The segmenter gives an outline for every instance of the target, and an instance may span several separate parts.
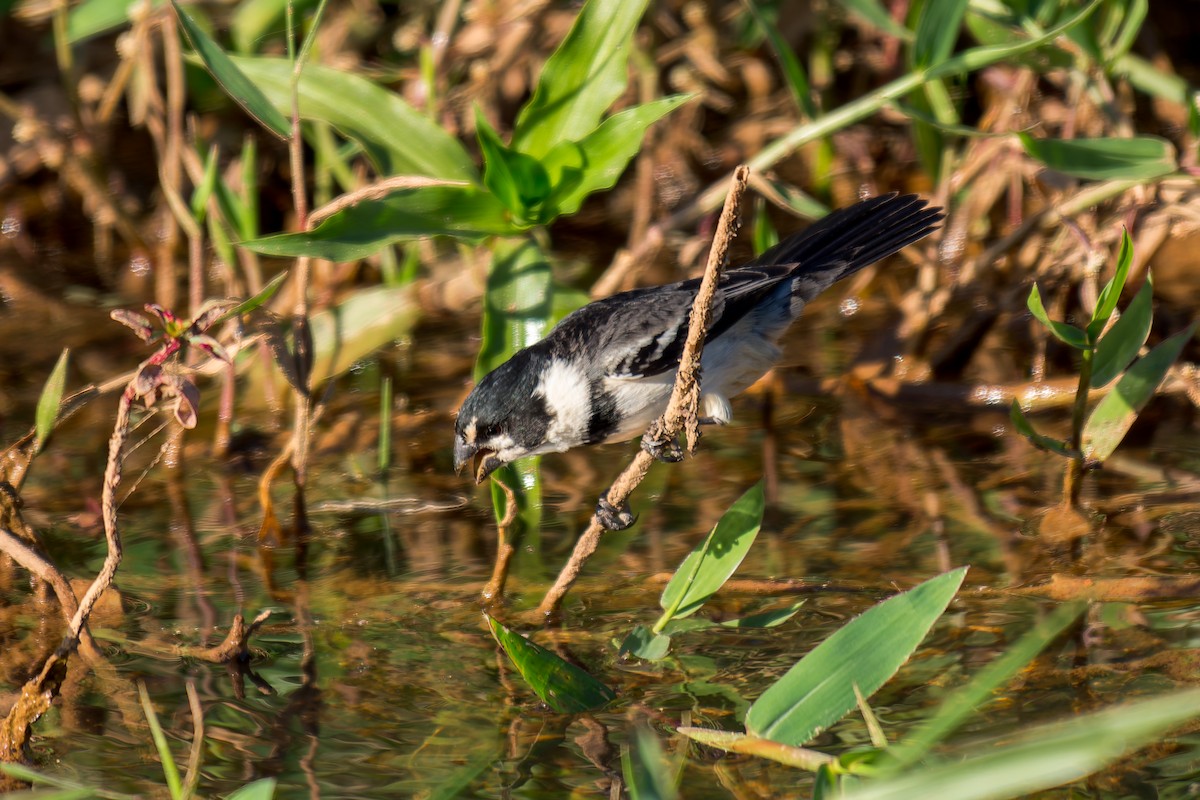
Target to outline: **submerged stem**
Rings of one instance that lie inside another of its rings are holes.
[[[1064,477],[1063,502],[1066,507],[1074,509],[1078,507],[1082,486],[1085,458],[1082,452],[1082,438],[1093,366],[1094,349],[1081,350],[1082,356],[1079,379],[1072,411],[1072,429],[1070,447],[1075,455],[1068,461]]]

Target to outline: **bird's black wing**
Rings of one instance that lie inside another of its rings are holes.
[[[603,327],[610,334],[602,352],[612,353],[612,357],[606,364],[605,374],[611,377],[626,378],[650,377],[678,368],[687,336],[691,309],[700,285],[698,278],[670,285],[637,290],[612,297],[603,302],[615,301],[611,312],[611,324]],[[729,328],[757,306],[764,296],[789,277],[789,270],[780,266],[729,271],[723,274],[714,297],[709,327],[705,338],[706,344]]]

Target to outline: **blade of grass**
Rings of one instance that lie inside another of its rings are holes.
[[[183,788],[177,766],[174,761],[168,742],[162,729],[145,685],[139,681],[137,685],[139,695],[155,747],[159,756],[168,790],[172,800],[181,800],[183,793]]]
[[[35,417],[35,440],[33,448],[35,454],[41,452],[54,427],[65,388],[66,372],[70,349],[64,349],[47,379],[38,400]]]
[[[1153,286],[1148,274],[1146,281],[1117,321],[1097,344],[1090,383],[1092,388],[1099,388],[1108,384],[1124,371],[1135,359],[1148,338],[1152,325],[1152,308]]]

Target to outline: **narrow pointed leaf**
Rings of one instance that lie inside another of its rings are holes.
[[[1107,385],[1125,370],[1133,361],[1148,338],[1152,324],[1152,303],[1153,289],[1151,281],[1147,279],[1130,304],[1096,346],[1090,383],[1092,388],[1099,388]]]
[[[665,756],[657,737],[649,730],[643,727],[638,727],[632,745],[622,750],[622,770],[630,800],[674,800],[678,795],[675,775]]]
[[[216,325],[234,317],[249,313],[266,304],[277,292],[288,276],[286,271],[278,274],[253,296],[243,301],[225,313],[211,324]]]
[[[763,485],[761,481],[744,493],[721,518],[703,542],[688,555],[667,584],[659,601],[667,619],[685,617],[697,611],[712,595],[716,593],[741,563],[757,535],[761,524],[764,505]]]
[[[1036,431],[1022,409],[1018,400],[1014,399],[1010,412],[1010,417],[1015,429],[1037,447],[1067,457],[1071,457],[1071,452],[1064,442],[1044,435]]]
[[[897,38],[903,41],[911,41],[914,37],[914,33],[896,21],[878,0],[843,0],[841,4],[847,12],[883,33]]]
[[[366,201],[333,214],[312,232],[276,235],[240,243],[243,247],[262,254],[290,257],[309,256],[336,261],[350,261],[367,257],[396,242],[437,235],[445,235],[473,241],[496,235],[514,234],[521,230],[504,206],[494,195],[473,186],[457,185],[433,185],[395,191],[383,199]]]
[[[228,95],[249,114],[267,129],[286,141],[291,135],[291,122],[269,101],[262,91],[233,61],[216,42],[209,37],[181,7],[176,1],[172,0],[172,5],[183,29],[206,68]]]
[[[811,86],[804,68],[797,57],[794,50],[783,37],[777,24],[767,18],[756,0],[747,0],[746,5],[769,44],[777,60],[797,107],[808,119],[815,119],[819,112],[812,98]]]
[[[1035,283],[1027,300],[1027,307],[1034,316],[1038,320],[1050,330],[1053,335],[1061,341],[1073,347],[1083,350],[1092,347],[1085,332],[1069,324],[1051,320],[1045,310],[1038,287]]]
[[[872,781],[844,793],[843,800],[927,800],[934,797],[961,800],[995,800],[1027,796],[1081,779],[1132,751],[1159,741],[1166,730],[1200,715],[1200,690],[1191,690],[1126,704],[1059,722],[1033,727],[1012,743],[984,743],[944,761],[913,770],[895,778]]]
[[[918,67],[927,67],[944,61],[951,55],[954,45],[958,38],[964,15],[968,4],[967,0],[925,0],[916,27],[915,38],[911,52],[910,65]]]
[[[37,404],[35,418],[35,435],[34,452],[41,452],[53,429],[56,421],[60,404],[64,393],[69,350],[64,348],[44,385]]]
[[[755,701],[745,718],[748,734],[792,746],[800,746],[857,707],[856,685],[864,697],[869,697],[893,675],[915,650],[955,595],[967,573],[965,567],[941,575],[875,606],[840,629],[802,659]]]
[[[485,614],[493,635],[522,676],[540,698],[555,711],[562,713],[576,713],[604,706],[616,697],[614,692],[582,669],[564,660],[552,652],[531,642]]]
[[[980,671],[965,685],[957,689],[940,703],[933,715],[910,736],[890,749],[886,770],[896,771],[923,758],[937,744],[942,741],[964,722],[972,713],[992,699],[994,692],[1014,677],[1078,618],[1087,605],[1082,602],[1074,602],[1061,605],[1040,621],[1014,644]]]
[[[1085,423],[1082,438],[1083,456],[1092,461],[1102,462],[1109,457],[1124,437],[1142,409],[1151,398],[1186,344],[1191,340],[1196,327],[1195,322],[1185,330],[1163,341],[1132,366],[1094,409]]]
[[[1087,329],[1089,337],[1093,342],[1097,339],[1116,308],[1127,279],[1133,256],[1133,246],[1128,231],[1124,229],[1122,237],[1114,276],[1103,288],[1098,298]]]
[[[579,141],[598,126],[607,108],[623,93],[627,81],[628,57],[633,34],[647,4],[647,0],[627,0],[621,3],[592,0],[585,4],[563,42],[550,57],[543,68],[532,99],[524,106],[518,118],[512,144],[513,148],[538,158],[543,157],[560,141]]]
[[[306,64],[297,87],[301,119],[328,122],[343,135],[362,145],[382,176],[419,175],[445,179],[479,182],[474,163],[460,142],[427,116],[414,109],[398,95],[358,75],[315,64]],[[288,111],[291,105],[292,64],[286,59],[262,57],[234,57],[234,61],[262,90],[277,110]]]
[[[1065,140],[1057,139],[1036,139],[1026,133],[1018,134],[1027,153],[1051,169],[1075,177],[1094,180],[1150,180],[1173,172],[1177,169],[1175,149],[1169,141],[1153,136],[1140,136],[1129,138],[1101,138]]]

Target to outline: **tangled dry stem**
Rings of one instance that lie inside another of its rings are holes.
[[[735,170],[718,225],[702,282],[691,311],[688,335],[667,410],[647,431],[647,435],[658,441],[673,441],[681,432],[686,434],[688,451],[693,452],[700,433],[697,412],[700,393],[700,364],[704,342],[711,316],[712,303],[730,242],[736,233],[739,207],[749,178],[749,168],[743,165]],[[578,540],[570,558],[536,610],[544,618],[557,612],[565,595],[580,573],[583,565],[597,547],[604,528],[594,514],[588,527]],[[613,482],[606,495],[609,503],[621,507],[645,477],[655,458],[644,450],[639,450],[634,459]]]

